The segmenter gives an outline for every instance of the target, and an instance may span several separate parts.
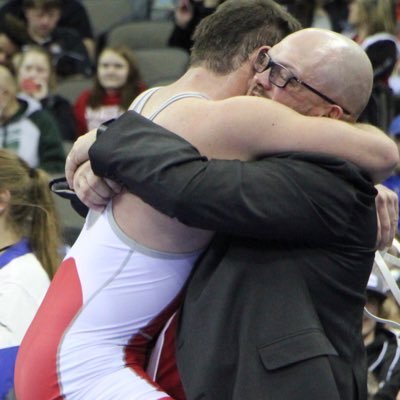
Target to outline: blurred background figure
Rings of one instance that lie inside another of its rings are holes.
[[[95,43],[91,22],[87,11],[83,3],[77,0],[61,0],[61,14],[58,23],[58,27],[72,29],[79,35],[92,59],[94,59]],[[8,0],[0,8],[0,21],[2,21],[6,15],[12,15],[26,22],[24,11],[24,0]]]
[[[169,47],[179,47],[189,52],[193,43],[192,36],[197,25],[201,20],[215,11],[219,4],[223,3],[224,0],[178,0],[174,14],[174,28],[168,40]]]
[[[51,173],[58,173],[63,171],[65,159],[62,140],[57,124],[53,117],[46,111],[42,109],[41,104],[32,98],[17,98],[17,85],[16,80],[10,70],[4,66],[0,66],[0,148],[7,148],[15,152],[33,168],[40,167]]]
[[[83,40],[75,30],[68,28],[60,27],[58,23],[60,19],[62,10],[62,0],[23,0],[22,6],[23,8],[24,21],[10,14],[6,14],[4,18],[8,18],[8,21],[12,21],[15,30],[20,32],[25,29],[27,36],[27,41],[22,45],[36,44],[46,48],[52,56],[52,61],[55,67],[57,75],[64,78],[74,75],[83,75],[88,76],[92,74],[92,62],[85,46]]]
[[[47,50],[39,46],[30,46],[23,51],[17,62],[17,76],[19,92],[35,99],[41,103],[42,108],[50,112],[56,121],[60,132],[64,141],[74,141],[76,137],[76,127],[73,108],[70,102],[65,98],[60,95],[51,93],[54,89],[56,85],[56,78],[51,61],[51,57]]]
[[[89,54],[84,44],[82,39],[76,31],[58,26],[58,22],[61,16],[62,4],[61,0],[24,0],[23,5],[27,26],[27,30],[32,40],[37,44],[47,48],[51,55],[58,76],[65,77],[78,74],[91,75],[92,71],[92,65]]]
[[[348,23],[353,30],[351,34],[354,40],[359,43],[366,52],[370,59],[374,70],[374,86],[371,99],[360,119],[362,121],[369,122],[387,131],[390,123],[394,115],[394,102],[393,93],[388,83],[390,77],[394,70],[398,59],[399,45],[396,35],[396,28],[395,5],[393,0],[352,0],[349,5]]]
[[[398,345],[397,333],[392,331],[382,324],[364,315],[362,331],[367,354],[368,372],[369,372],[368,381],[369,399],[374,400],[382,399],[395,400],[400,388],[400,349]],[[387,290],[379,272],[374,269],[370,276],[367,287],[366,296],[366,306],[369,311],[376,316],[382,318],[389,318],[384,309],[384,303],[387,298]]]
[[[15,54],[19,53],[21,47],[9,36],[8,32],[4,31],[3,27],[0,27],[0,64],[5,66],[10,69],[14,68],[13,62],[13,58]]]
[[[31,168],[15,154],[0,148],[0,363],[1,367],[0,378],[0,399],[5,399],[12,391],[14,366],[18,347],[44,296],[55,271],[60,262],[59,251],[61,243],[58,221],[52,197],[48,188],[49,177],[43,170]]]
[[[385,82],[386,83],[393,69],[398,57],[398,42],[396,36],[396,19],[394,11],[394,0],[354,0],[350,2],[348,19],[349,23],[354,30],[353,35],[353,39],[359,43],[367,53],[373,65],[375,81]]]
[[[348,14],[348,0],[322,0],[322,6],[328,15],[331,24],[332,30],[338,32],[342,32],[346,29]]]
[[[14,21],[7,17],[0,19],[0,64],[12,69],[14,68],[14,57],[20,53],[23,45],[30,42],[29,36],[25,29],[20,29],[15,25]]]
[[[319,4],[319,0],[277,0],[277,4],[278,3],[285,7],[287,11],[297,18],[303,27],[304,28],[311,27],[313,23],[314,13],[316,9]]]
[[[93,87],[81,93],[75,104],[75,114],[76,118],[78,135],[85,133],[89,130],[97,128],[104,122],[112,118],[116,118],[126,111],[135,97],[145,89],[132,50],[125,46],[118,46],[112,47],[110,46],[103,49],[99,56],[97,64],[97,71]]]

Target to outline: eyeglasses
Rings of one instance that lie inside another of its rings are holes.
[[[258,73],[262,73],[268,69],[270,69],[269,80],[272,84],[280,88],[285,88],[289,82],[294,81],[306,88],[326,101],[331,104],[338,105],[335,101],[320,92],[316,89],[301,80],[295,76],[292,72],[282,65],[273,61],[269,55],[266,51],[261,51],[258,55],[254,68]],[[340,106],[346,114],[352,115],[346,108]]]

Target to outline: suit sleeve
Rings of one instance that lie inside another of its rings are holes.
[[[221,232],[266,239],[293,242],[324,242],[344,233],[356,198],[353,191],[331,172],[313,163],[282,157],[271,157],[251,162],[219,160],[209,160],[182,138],[154,124],[136,113],[128,112],[111,124],[90,149],[90,157],[95,173],[117,181],[126,186],[128,190],[137,195],[156,209],[188,225]],[[336,161],[333,167],[340,170],[342,161]]]

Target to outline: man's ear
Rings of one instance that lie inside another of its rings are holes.
[[[265,45],[258,48],[252,52],[249,58],[253,66],[257,59],[257,58],[260,53],[261,52],[266,51],[268,52],[271,48],[271,46],[270,46]]]
[[[333,104],[332,106],[331,104],[328,112],[326,116],[333,119],[337,119],[339,120],[343,118],[344,114],[343,110],[340,106]]]

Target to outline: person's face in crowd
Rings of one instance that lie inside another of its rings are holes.
[[[4,67],[0,65],[0,120],[7,109],[12,102],[15,101],[16,93],[16,88],[15,81],[13,77],[9,71]]]
[[[51,72],[50,68],[51,68],[45,55],[37,52],[31,51],[24,55],[18,70],[18,83],[21,90],[29,94],[41,89],[44,86],[48,87]]]
[[[11,63],[12,62],[12,58],[19,50],[17,46],[12,42],[6,34],[2,33],[0,33],[0,64],[3,65],[7,65]]]
[[[44,39],[48,37],[53,32],[57,25],[60,18],[61,12],[58,8],[46,10],[38,8],[30,8],[25,11],[25,15],[27,20],[29,33],[35,37]]]
[[[112,90],[121,88],[126,83],[129,73],[129,65],[127,61],[121,56],[113,51],[109,50],[104,50],[100,56],[98,61],[97,72],[98,79],[102,87],[107,90]]]

